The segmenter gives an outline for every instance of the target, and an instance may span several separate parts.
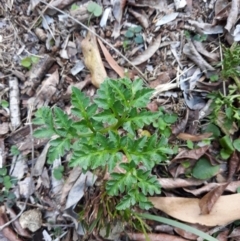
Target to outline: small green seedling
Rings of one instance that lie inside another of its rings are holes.
[[[199,35],[201,34],[197,34],[193,36],[193,40],[200,42],[203,42],[207,40],[207,35],[205,34]]]
[[[135,26],[137,27],[132,27],[127,30],[125,34],[125,37],[128,39],[133,39],[135,43],[140,44],[142,44],[144,42],[143,39],[142,35],[139,33],[142,31],[142,27],[140,26]]]
[[[9,106],[9,105],[8,101],[4,100],[3,99],[0,103],[0,107],[1,106],[4,108],[8,108]]]
[[[80,166],[84,172],[98,170],[104,174],[107,170],[110,175],[110,180],[103,182],[102,190],[104,190],[101,196],[107,198],[111,197],[117,199],[116,206],[116,210],[126,210],[136,205],[143,209],[148,209],[153,206],[146,196],[161,193],[160,185],[155,175],[152,174],[152,168],[156,165],[169,159],[169,155],[173,155],[173,149],[168,143],[167,135],[163,129],[168,129],[170,124],[176,120],[176,115],[164,114],[162,109],[156,112],[148,111],[146,107],[154,90],[143,86],[143,82],[139,79],[132,81],[126,77],[118,80],[108,79],[103,82],[97,92],[96,96],[93,101],[77,88],[73,87],[71,100],[72,106],[71,110],[72,114],[69,117],[61,108],[55,107],[51,108],[47,107],[40,108],[36,113],[33,123],[42,126],[34,132],[34,136],[38,138],[55,138],[50,141],[50,146],[48,154],[48,162],[51,163],[56,159],[63,156],[68,152],[72,154],[69,164],[71,167]],[[147,130],[151,129],[153,125],[157,127],[154,133],[140,136],[138,130]],[[121,168],[121,172],[116,172],[116,167]],[[165,123],[158,123],[163,118]],[[102,204],[107,200],[101,200]]]
[[[78,5],[74,3],[73,5],[72,3],[70,10],[74,11],[75,10],[79,9],[79,6]]]
[[[215,82],[219,80],[219,76],[216,74],[210,76],[210,80],[211,82]]]
[[[27,68],[30,69],[32,65],[32,64],[37,63],[38,63],[39,59],[39,57],[35,56],[30,56],[26,57],[21,60],[21,64],[22,66]]]
[[[17,146],[13,145],[13,147],[12,145],[10,151],[13,156],[16,156],[20,154],[20,152]]]
[[[2,167],[1,169],[0,167],[0,203],[2,203],[6,202],[8,206],[12,206],[16,198],[14,194],[9,191],[16,182],[13,178],[8,175],[7,174],[7,169],[6,167]]]
[[[101,6],[98,4],[94,2],[89,2],[87,6],[87,9],[90,14],[96,16],[94,17],[98,17],[102,14],[102,10],[103,11]]]
[[[224,52],[223,55],[223,59],[222,64],[223,68],[222,73],[222,77],[226,79],[230,78],[234,80],[238,88],[238,91],[240,91],[240,68],[239,70],[240,62],[240,45],[239,45],[236,43],[235,43],[229,48],[227,48],[223,47]]]

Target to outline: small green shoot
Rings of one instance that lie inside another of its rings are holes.
[[[219,76],[216,74],[210,76],[210,80],[211,82],[215,82],[219,80]]]
[[[10,153],[14,156],[16,156],[20,154],[20,152],[17,147],[18,146],[13,145],[12,147],[11,145]]]
[[[187,140],[187,146],[189,149],[193,149],[194,148],[194,144],[191,140]]]
[[[75,10],[79,9],[79,6],[78,5],[74,3],[73,5],[72,3],[70,10],[74,11]]]
[[[235,82],[238,88],[238,92],[240,89],[240,78],[239,80],[240,74],[240,68],[239,70],[240,62],[240,45],[239,45],[236,43],[235,43],[229,48],[223,48],[224,50],[222,66],[223,66],[222,75],[224,79],[232,78]]]
[[[1,100],[0,105],[1,106],[4,108],[8,108],[9,106],[9,102],[5,100]]]
[[[137,26],[135,27],[131,27],[126,31],[125,36],[128,39],[133,39],[135,43],[140,44],[142,44],[144,42],[143,39],[142,35],[139,33],[142,31],[142,27],[141,26]]]
[[[8,206],[12,206],[16,198],[14,194],[9,191],[16,182],[17,181],[8,175],[7,174],[7,169],[4,165],[4,167],[0,168],[0,203],[2,203],[6,202]]]
[[[26,57],[21,60],[21,64],[22,66],[27,68],[30,69],[32,65],[32,64],[37,63],[38,63],[39,59],[37,56],[29,56],[27,57]]]
[[[103,11],[101,6],[98,4],[94,2],[92,2],[90,1],[87,6],[87,9],[90,14],[96,16],[94,17],[98,17],[102,14],[102,10]]]
[[[204,35],[197,34],[193,36],[193,40],[200,42],[203,42],[207,40],[207,35],[203,34]]]

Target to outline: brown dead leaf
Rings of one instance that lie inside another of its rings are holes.
[[[225,28],[229,33],[230,31],[236,22],[237,20],[239,8],[239,0],[232,0],[231,7],[227,20],[227,24],[226,24]]]
[[[124,76],[124,69],[118,65],[118,64],[113,58],[108,51],[106,47],[105,47],[100,39],[97,39],[100,46],[107,61],[112,68],[122,79]]]
[[[9,129],[9,123],[5,122],[4,122],[0,124],[0,135],[4,135],[8,133]]]
[[[71,16],[72,16],[79,21],[83,22],[89,19],[89,18],[91,14],[88,12],[87,7],[89,3],[89,1],[88,1],[85,3],[80,5],[78,8],[74,9],[70,9],[70,12]],[[92,16],[91,17],[91,18],[95,16],[94,15]]]
[[[196,31],[200,34],[222,34],[224,29],[222,25],[215,25],[215,26],[211,24],[201,22],[192,20],[188,20],[189,23],[195,27]]]
[[[186,149],[182,151],[171,161],[174,162],[181,159],[187,159],[185,158],[189,159],[198,160],[201,156],[205,154],[205,153],[209,148],[209,146],[207,145],[196,149],[190,150],[189,150]]]
[[[201,198],[199,202],[199,206],[201,210],[201,214],[204,215],[209,214],[217,201],[219,198],[223,193],[225,189],[228,184],[229,183],[225,183],[215,188]]]
[[[148,105],[147,103],[147,109],[151,111],[152,112],[157,112],[159,108],[159,107],[156,100],[151,101]]]
[[[197,240],[198,236],[192,233],[191,233],[179,228],[174,228],[174,231],[178,234],[184,238],[188,239],[189,240]],[[210,229],[207,227],[202,225],[196,224],[188,224],[188,225],[204,232],[206,232]]]
[[[150,86],[151,88],[155,88],[161,84],[164,84],[170,82],[170,80],[171,80],[168,72],[162,72],[160,73],[159,73],[156,79],[150,82]]]
[[[164,234],[165,233],[159,234],[149,233],[147,235],[151,241],[160,241],[158,240],[165,241],[185,241],[188,239],[184,239],[180,237],[174,235]],[[132,240],[141,241],[145,241],[146,239],[144,233],[138,233],[128,232],[127,234],[130,238]]]
[[[31,104],[31,101],[35,101],[33,103],[34,106],[39,108],[43,106],[44,105],[48,105],[48,104],[51,100],[52,97],[55,93],[57,89],[57,85],[59,82],[59,76],[58,69],[56,69],[54,73],[49,76],[43,83],[41,87],[37,92],[37,93],[36,97],[33,97],[33,99],[29,99],[29,102],[27,103]]]
[[[181,132],[185,130],[189,117],[189,108],[186,108],[186,111],[184,119],[181,119],[180,121],[173,125],[172,129],[172,133],[173,135],[177,135]]]
[[[73,186],[75,182],[79,177],[81,173],[81,168],[79,167],[74,167],[69,174],[68,178],[67,179],[64,183],[64,187],[63,185],[60,201],[60,203],[63,207],[64,206],[67,196],[69,192]]]
[[[161,41],[161,34],[159,34],[155,41],[142,53],[131,61],[132,64],[134,65],[138,65],[145,62],[146,61],[152,57],[155,52],[159,49]]]
[[[201,195],[203,193],[204,193],[208,192],[217,187],[223,184],[215,183],[209,183],[200,188],[196,189],[189,190],[189,189],[184,188],[185,191],[190,193],[196,196]],[[237,181],[229,183],[225,190],[229,192],[236,193],[237,189],[240,185],[240,181]]]
[[[13,231],[11,227],[9,226],[5,227],[1,232],[8,240],[13,241],[22,241],[22,239],[18,237],[18,235],[14,232]],[[2,206],[0,208],[0,226],[4,225],[5,224],[9,221],[7,216],[6,213],[5,208],[6,207]]]
[[[238,170],[238,169],[240,162],[239,158],[236,151],[234,151],[230,158],[229,163],[228,161],[229,165],[228,177],[228,181],[231,181],[234,175]]]
[[[165,189],[182,188],[184,187],[195,186],[201,185],[204,181],[193,179],[188,179],[174,178],[176,179],[170,178],[159,178],[158,180],[161,187]]]
[[[71,4],[75,2],[75,0],[55,0],[50,4],[54,6],[54,7],[58,7],[56,8],[62,9]]]
[[[213,208],[210,214],[202,215],[199,205],[200,200],[196,198],[167,197],[149,197],[149,200],[153,203],[154,207],[179,220],[190,223],[197,223],[203,225],[209,226],[224,225],[234,221],[240,219],[240,194],[234,194],[232,195],[221,196],[216,203]]]
[[[233,135],[237,130],[238,132],[238,128],[235,122],[233,122],[231,126],[228,128],[226,128],[224,122],[225,124],[225,119],[226,115],[223,111],[219,111],[217,116],[216,120],[215,120],[218,127],[220,127],[221,130],[224,134],[229,135]]]
[[[222,81],[219,81],[215,83],[201,82],[198,81],[196,84],[199,89],[209,91],[217,90],[221,87],[219,86],[222,86]]]
[[[180,133],[177,137],[178,139],[185,140],[190,140],[194,142],[197,141],[202,141],[202,140],[207,138],[213,135],[211,134],[213,133],[206,133],[199,135],[193,135],[185,133]]]
[[[165,0],[164,1],[154,0],[128,0],[128,4],[131,5],[138,7],[148,7],[157,9],[161,9],[161,11],[166,12],[170,11],[169,10],[167,7],[167,4]]]
[[[13,224],[17,233],[19,234],[17,235],[21,235],[19,236],[30,238],[31,236],[31,235],[28,231],[28,230],[22,228],[20,224],[18,219],[14,221]],[[11,208],[9,208],[6,204],[6,209],[8,214],[9,214],[11,219],[15,219],[17,215],[16,215],[15,211]]]
[[[90,75],[87,75],[83,81],[75,83],[76,84],[70,84],[67,89],[66,93],[63,95],[63,99],[69,99],[71,94],[72,94],[72,87],[75,87],[79,89],[80,90],[84,89],[84,88],[90,84],[91,84],[91,79]]]
[[[216,25],[218,21],[221,21],[226,20],[229,15],[230,10],[231,6],[231,3],[226,0],[217,0],[215,4],[215,15],[213,21],[213,25]]]
[[[136,18],[143,27],[143,28],[147,29],[149,27],[149,23],[148,16],[147,17],[144,11],[143,11],[140,13],[135,11],[131,9],[127,10]]]
[[[22,93],[26,93],[27,95],[32,96],[33,95],[35,90],[39,85],[41,81],[47,73],[53,64],[55,60],[49,55],[45,54],[37,63],[33,64],[33,65],[30,70],[27,74],[28,79],[24,84],[24,88],[22,91]]]
[[[229,230],[228,229],[223,231],[219,233],[218,233],[217,237],[216,237],[218,241],[225,241],[229,240],[228,237]],[[236,239],[233,241],[238,241]]]
[[[121,22],[122,18],[123,11],[126,4],[126,0],[115,0],[113,6],[113,15],[119,24]]]
[[[184,45],[183,49],[183,53],[190,59],[198,66],[204,71],[214,71],[215,69],[209,64],[205,61],[196,49],[192,42],[190,40],[188,43]]]
[[[194,40],[193,43],[198,52],[204,56],[211,62],[219,62],[220,58],[219,54],[215,53],[212,53],[206,50],[202,42]]]
[[[107,76],[102,60],[100,55],[99,50],[97,45],[96,36],[90,32],[89,31],[85,39],[81,41],[81,46],[84,58],[84,61],[86,66],[89,70],[91,74],[92,79],[92,83],[95,87],[99,88],[100,84],[104,81]]]
[[[240,237],[240,227],[239,226],[235,228],[234,228],[230,235],[228,236],[229,238]]]

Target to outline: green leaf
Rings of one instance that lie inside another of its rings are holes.
[[[125,34],[125,37],[130,38],[134,37],[134,32],[132,30],[128,29]]]
[[[102,11],[103,11],[101,6],[99,5],[97,5],[93,13],[95,17],[99,17],[102,13]]]
[[[152,95],[154,91],[152,90],[154,89],[147,88],[143,88],[145,89],[138,90],[135,95],[133,100],[129,103],[131,103],[131,106],[139,108],[144,107],[146,107],[149,102],[150,102],[150,98]]]
[[[136,26],[138,27],[134,27],[133,30],[135,33],[140,33],[142,31],[142,27],[140,26]]]
[[[72,10],[73,11],[78,9],[80,7],[78,5],[74,3],[73,5],[72,3],[70,10]]]
[[[131,172],[128,172],[124,174],[122,173],[112,173],[111,175],[111,179],[107,182],[106,187],[106,189],[107,193],[111,196],[115,196],[119,194],[117,193],[123,193],[126,189],[129,190],[131,189],[132,185],[136,183],[137,180],[134,178]]]
[[[10,107],[9,106],[9,105],[8,101],[4,100],[3,99],[0,103],[0,105],[4,108]]]
[[[87,118],[88,116],[86,110],[90,103],[90,99],[89,98],[85,96],[86,95],[77,88],[76,87],[72,87],[72,95],[71,102],[73,106],[72,110],[71,110],[74,115],[80,118]]]
[[[205,130],[204,128],[204,132],[214,133],[213,134],[214,137],[218,137],[222,134],[221,133],[218,127],[215,125],[211,123],[208,125],[207,126]]]
[[[67,114],[62,111],[63,110],[58,107],[55,107],[54,110],[54,117],[55,115],[54,121],[57,126],[62,128],[66,130],[68,130],[72,123],[73,122],[69,119]]]
[[[100,166],[105,166],[110,156],[109,151],[107,150],[102,150],[104,149],[100,146],[93,146],[85,144],[84,144],[81,149],[82,150],[75,151],[71,159],[69,164],[71,167],[75,166],[79,166],[86,170],[90,167],[92,168],[90,169],[95,169]],[[114,155],[114,153],[111,154]]]
[[[50,138],[54,135],[56,134],[54,130],[49,128],[38,128],[40,129],[36,129],[33,134],[34,137],[39,138]]]
[[[33,124],[40,125],[46,125],[52,129],[53,129],[53,121],[52,110],[48,107],[41,107],[40,110],[39,108],[35,114],[35,119],[33,120]]]
[[[16,156],[20,154],[20,151],[19,151],[17,146],[15,145],[11,146],[11,147],[10,151],[12,155]]]
[[[138,113],[137,109],[135,108],[133,108],[130,112],[129,117],[125,119],[126,123],[123,124],[124,129],[128,130],[124,127],[128,127],[125,125],[129,122],[133,122],[136,127],[136,129],[145,127],[144,126],[144,125],[148,125],[153,122],[157,117],[158,119],[159,114],[156,112],[151,112],[144,110]]]
[[[68,151],[70,148],[70,140],[68,139],[60,138],[60,137],[55,139],[51,141],[50,142],[50,147],[48,153],[49,163],[53,163],[52,162],[65,154],[65,151]]]
[[[31,56],[31,62],[34,63],[38,63],[39,61],[39,57],[35,56]]]
[[[110,110],[105,110],[96,115],[92,117],[94,120],[105,123],[108,123],[108,125],[116,124],[118,120],[115,117],[114,113]]]
[[[212,166],[208,159],[204,158],[200,158],[194,167],[192,173],[195,178],[200,179],[208,179],[216,175],[218,172],[220,168],[220,165]]]
[[[10,176],[4,176],[3,178],[3,182],[4,186],[7,190],[11,188],[12,186],[11,179],[10,181]]]
[[[55,178],[55,179],[60,180],[62,179],[63,175],[64,168],[61,164],[61,166],[59,166],[56,168],[54,168],[53,173],[53,174]]]
[[[122,197],[120,201],[116,207],[117,210],[124,210],[128,209],[133,205],[135,205],[136,201],[134,196],[128,195],[126,195]]]
[[[2,167],[1,169],[0,167],[0,176],[5,176],[7,173],[7,168],[6,167]]]
[[[138,185],[144,195],[148,195],[149,194],[151,195],[156,194],[161,194],[160,185],[156,177],[157,176],[151,176],[150,171],[145,171],[140,169],[136,171],[138,172],[137,173]]]
[[[235,149],[239,152],[240,152],[240,138],[235,140],[234,139],[233,145]]]
[[[141,34],[137,34],[135,38],[134,37],[134,42],[138,44],[142,44],[144,42],[143,38]]]
[[[91,13],[95,15],[94,16],[98,17],[99,16],[102,14],[102,7],[96,3],[94,2],[89,2],[87,6],[87,10]]]
[[[187,140],[187,146],[189,149],[193,149],[194,145],[192,141],[191,140]]]
[[[225,135],[227,136],[222,137],[219,141],[219,142],[224,149],[226,149],[227,152],[232,153],[234,150],[234,148],[231,140],[229,136]]]
[[[210,80],[211,82],[215,82],[218,81],[219,77],[217,74],[212,75],[210,76]]]
[[[93,2],[89,2],[87,6],[87,10],[91,13],[93,13],[97,4],[98,3]]]
[[[115,96],[112,90],[109,85],[109,81],[111,80],[105,80],[100,86],[100,87],[97,92],[97,94],[94,100],[94,104],[95,102],[98,107],[99,105],[99,108],[107,109],[111,109],[112,108],[115,101]]]
[[[164,117],[163,118],[166,123],[171,124],[175,123],[176,122],[178,118],[177,114],[164,114]]]
[[[30,67],[32,64],[32,62],[31,57],[26,57],[22,59],[21,62],[20,62],[23,67],[30,68]]]

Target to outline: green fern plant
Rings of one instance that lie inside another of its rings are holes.
[[[126,78],[116,80],[110,79],[105,80],[101,85],[93,102],[78,89],[73,86],[71,101],[72,107],[71,111],[73,115],[69,116],[57,107],[52,108],[46,107],[40,109],[36,112],[34,124],[42,126],[34,132],[34,136],[38,138],[52,138],[48,155],[48,160],[50,164],[57,158],[62,157],[67,152],[71,152],[70,167],[79,166],[85,171],[98,169],[109,172],[111,177],[104,185],[106,193],[110,196],[121,197],[116,209],[119,210],[125,210],[134,205],[138,205],[141,209],[150,209],[152,206],[146,196],[160,193],[160,186],[156,176],[152,175],[152,169],[155,165],[168,159],[168,155],[174,154],[172,148],[168,146],[168,139],[162,133],[161,127],[162,123],[159,124],[159,117],[163,118],[163,111],[153,112],[148,111],[146,107],[154,90],[143,87],[143,82],[139,79],[132,81]],[[153,129],[152,126],[156,128],[155,133],[148,136],[138,136],[138,130],[150,127]],[[123,170],[120,174],[114,170],[118,166]],[[123,162],[123,156],[127,158],[127,162]]]

